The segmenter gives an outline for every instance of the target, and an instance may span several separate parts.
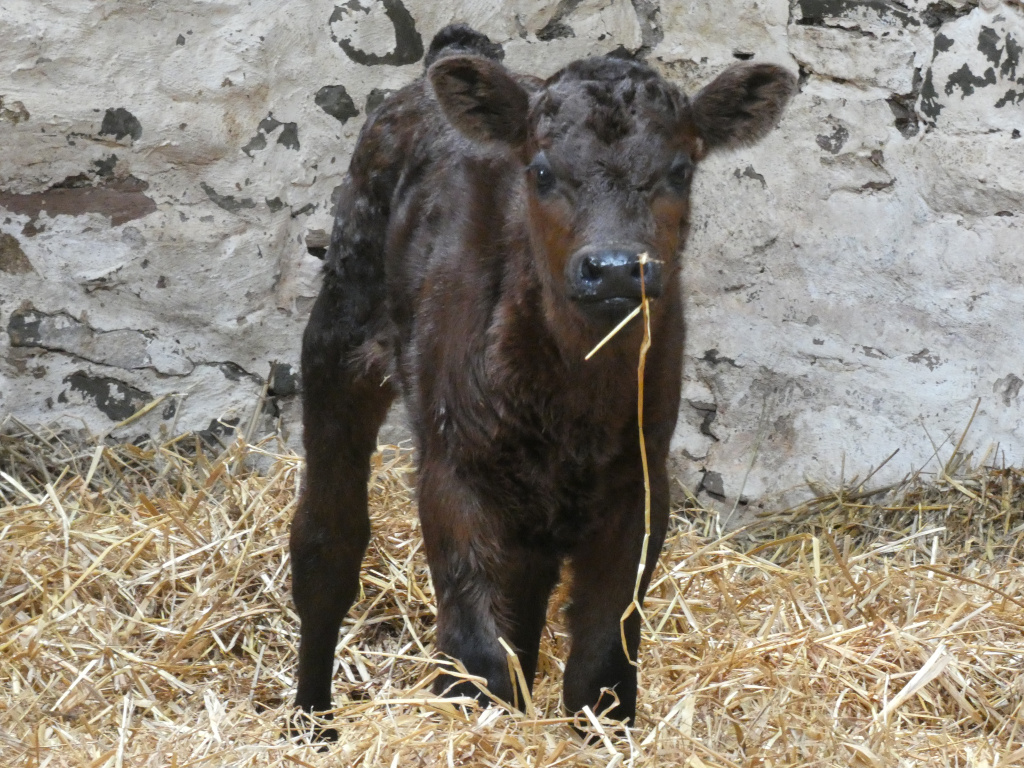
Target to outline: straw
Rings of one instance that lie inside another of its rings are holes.
[[[298,621],[290,601],[287,538],[303,461],[276,443],[230,442],[218,456],[190,436],[135,445],[99,443],[86,436],[27,429],[9,419],[0,432],[0,724],[0,766],[96,766],[558,766],[1012,766],[1024,759],[1024,570],[1024,469],[981,465],[968,455],[879,495],[854,482],[792,509],[769,512],[753,526],[720,539],[713,536],[712,513],[692,500],[672,512],[668,537],[645,603],[637,723],[628,735],[593,711],[574,720],[594,737],[582,741],[561,707],[562,670],[568,649],[562,588],[553,599],[527,714],[440,699],[426,691],[441,662],[434,660],[434,595],[424,560],[413,498],[413,456],[392,446],[374,456],[371,491],[373,538],[363,566],[360,596],[343,628],[334,685],[336,743],[328,746],[281,738],[294,696]]]

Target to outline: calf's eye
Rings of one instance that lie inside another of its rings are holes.
[[[687,158],[678,158],[671,166],[666,176],[668,186],[674,191],[680,193],[684,193],[688,191],[689,185],[692,178],[693,168],[693,163]]]
[[[544,192],[549,191],[554,186],[555,180],[553,171],[549,168],[543,167],[537,169],[537,186],[539,191]]]
[[[538,153],[531,163],[530,168],[533,173],[537,192],[541,195],[545,195],[551,192],[554,188],[556,184],[556,178],[554,172],[543,153]]]

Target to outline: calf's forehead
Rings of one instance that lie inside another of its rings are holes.
[[[537,148],[562,156],[575,166],[617,159],[643,165],[664,163],[664,157],[686,148],[688,136],[696,134],[689,124],[689,104],[686,96],[648,67],[635,62],[612,59],[588,59],[571,65],[551,78],[535,96],[531,110],[531,137]],[[650,169],[636,168],[640,173]]]

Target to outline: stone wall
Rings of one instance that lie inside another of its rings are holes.
[[[680,480],[706,499],[772,501],[810,480],[827,484],[867,473],[900,448],[872,482],[883,482],[927,465],[937,445],[945,459],[981,399],[965,448],[1008,462],[1024,461],[1024,226],[1024,8],[1020,2],[945,0],[724,0],[717,2],[634,0],[351,0],[347,2],[3,0],[0,10],[0,339],[0,412],[32,425],[82,426],[113,437],[228,429],[217,420],[262,432],[276,425],[296,439],[298,339],[318,286],[320,262],[306,251],[307,238],[330,228],[332,199],[364,116],[382,97],[420,75],[424,46],[449,21],[467,21],[504,45],[510,67],[546,76],[573,58],[624,48],[640,52],[691,93],[735,60],[771,60],[801,70],[801,90],[778,131],[758,147],[714,158],[703,166],[694,187],[695,219],[684,277],[689,332],[684,403],[674,448]]]

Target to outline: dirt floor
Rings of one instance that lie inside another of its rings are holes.
[[[526,713],[459,708],[430,695],[434,599],[417,532],[411,455],[391,448],[377,456],[372,483],[374,538],[363,569],[363,594],[342,631],[335,684],[337,743],[325,748],[281,736],[294,692],[298,622],[290,602],[287,536],[303,462],[272,444],[208,446],[191,436],[161,444],[107,445],[41,435],[8,424],[0,438],[0,760],[2,766],[560,766],[1024,766],[1024,472],[1016,468],[947,466],[879,496],[851,487],[718,538],[716,515],[693,502],[677,512],[646,606],[638,724],[622,738],[595,715],[576,721],[593,736],[584,743],[561,712],[560,686],[567,641],[561,622],[562,594],[552,604],[536,685]]]

